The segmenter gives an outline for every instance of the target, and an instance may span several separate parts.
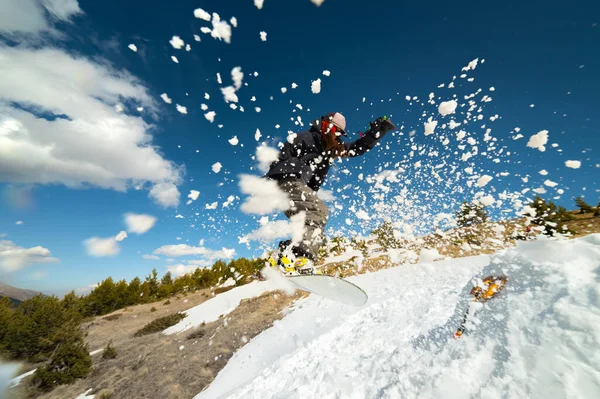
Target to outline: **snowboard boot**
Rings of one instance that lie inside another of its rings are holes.
[[[299,275],[305,275],[322,274],[320,270],[315,267],[313,261],[305,257],[299,257],[294,261],[294,266]]]

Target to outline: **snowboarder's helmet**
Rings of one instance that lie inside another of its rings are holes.
[[[327,125],[331,124],[335,128],[335,132],[336,132],[344,136],[348,136],[345,131],[346,127],[346,121],[344,116],[341,113],[336,112],[330,113],[323,117],[321,121],[329,123]],[[327,128],[330,126],[323,126]]]

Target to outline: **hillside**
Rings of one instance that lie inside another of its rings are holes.
[[[15,306],[22,302],[42,293],[33,290],[23,289],[14,287],[4,283],[0,281],[0,297],[8,297],[9,299]]]
[[[271,327],[280,326],[281,321],[305,306],[296,301],[307,294],[299,293],[291,297],[274,287],[269,288],[262,294],[253,294],[241,300],[228,294],[245,290],[248,286],[205,289],[184,295],[176,295],[165,301],[129,307],[85,322],[82,327],[86,334],[86,341],[93,356],[94,370],[91,376],[74,384],[59,387],[41,398],[74,397],[92,388],[95,393],[112,392],[117,397],[150,397],[158,391],[162,397],[190,398],[207,387],[223,369],[227,370],[230,359],[254,339],[272,334],[288,334],[278,330],[274,333]],[[364,259],[360,251],[348,247],[341,253],[329,253],[326,259],[325,271],[346,276],[368,290],[371,299],[367,306],[377,303],[377,292],[388,293],[391,299],[400,286],[412,297],[422,297],[423,293],[411,292],[411,288],[425,287],[413,279],[427,276],[427,284],[434,288],[439,265],[449,265],[448,272],[456,273],[456,284],[464,284],[477,275],[493,259],[500,259],[502,253],[511,247],[523,248],[524,242],[509,239],[514,230],[522,231],[524,227],[520,219],[498,223],[487,223],[476,227],[462,228],[418,238],[403,248],[374,252]],[[206,323],[178,334],[166,335],[158,333],[136,338],[134,333],[153,320],[178,312],[186,312],[189,316],[180,323],[189,324],[195,314],[207,315]],[[578,232],[578,236],[600,231],[600,218],[574,214],[576,219],[568,223]],[[102,350],[111,341],[119,356],[115,359],[102,359]],[[318,311],[336,307],[334,303],[311,296],[309,301],[318,301]],[[26,383],[10,391],[16,397],[26,397]],[[549,250],[562,242],[542,237],[543,245]],[[216,298],[223,304],[223,314],[212,315]],[[393,283],[395,277],[376,277],[405,272],[411,275],[401,275],[400,280]],[[406,308],[418,313],[421,306],[411,302]],[[464,237],[471,238],[477,235],[477,243],[464,244]],[[304,345],[301,332],[295,345]],[[381,283],[381,287],[367,283],[372,279]],[[295,323],[303,326],[307,321],[300,318]],[[315,326],[307,330],[318,333],[319,329]],[[339,315],[350,314],[345,307]],[[305,317],[320,319],[315,313]],[[374,242],[368,242],[369,247],[376,246]],[[534,241],[526,245],[539,245]],[[268,341],[276,338],[259,338]],[[201,306],[212,306],[210,310]],[[457,323],[455,319],[446,323]],[[425,318],[430,311],[424,311]],[[279,352],[272,352],[276,358]]]

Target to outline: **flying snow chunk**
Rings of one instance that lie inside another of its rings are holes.
[[[487,206],[493,205],[495,201],[494,197],[491,195],[487,195],[480,198],[479,197],[479,201],[482,205]]]
[[[291,86],[292,89],[295,89],[299,86],[295,83],[292,83]]]
[[[261,112],[261,108],[259,107],[255,107],[255,111],[258,113]]]
[[[313,94],[317,94],[320,93],[321,89],[321,80],[320,78],[311,82],[311,90]]]
[[[207,12],[200,8],[198,8],[194,10],[194,16],[199,19],[202,19],[207,21],[211,21],[211,15]]]
[[[425,133],[424,131],[425,136],[427,136],[433,134],[438,122],[431,119],[433,118],[430,117],[427,122],[424,123],[424,125]]]
[[[267,33],[265,31],[261,31],[260,33],[260,37],[263,42],[267,40]]]
[[[200,42],[201,40],[200,36],[195,34],[193,36],[195,41]]]
[[[476,59],[472,60],[467,66],[462,68],[462,71],[466,71],[473,70],[476,68],[479,61],[477,57]]]
[[[258,140],[260,139],[262,135],[259,129],[257,127],[256,133],[255,131],[255,136],[254,136],[256,141],[260,141]]]
[[[287,92],[287,88],[286,87],[282,87],[281,90],[282,93],[286,93]]]
[[[190,44],[186,44],[185,49],[185,50],[189,52],[190,50],[191,52],[191,48]]]
[[[211,36],[216,39],[223,40],[229,44],[231,43],[232,29],[230,25],[225,21],[221,21],[219,16],[217,13],[213,13],[213,17],[212,22],[213,28],[211,32]]]
[[[230,22],[232,26],[237,28],[237,24],[238,22],[236,17],[231,17]]]
[[[456,100],[451,100],[449,101],[443,102],[439,105],[438,110],[439,113],[443,116],[449,115],[450,114],[454,114],[458,104]]]
[[[565,162],[565,166],[571,168],[576,169],[580,168],[581,164],[581,162],[579,161],[573,160],[569,160]]]
[[[178,58],[174,56],[171,56],[172,61],[175,63],[179,63]]]
[[[231,145],[236,146],[239,142],[239,138],[238,140],[237,136],[235,136],[228,140],[228,141]]]
[[[532,148],[536,148],[543,153],[546,149],[545,145],[547,144],[548,140],[548,133],[550,133],[546,130],[542,130],[536,134],[531,136],[526,146]]]
[[[216,163],[212,165],[212,170],[214,173],[218,173],[220,172],[222,168],[222,164],[220,162],[216,162]]]
[[[177,111],[183,114],[187,114],[187,108],[184,106],[182,106],[178,104],[176,104],[176,107]]]
[[[205,114],[204,113],[205,118],[211,122],[211,123],[214,122],[215,116],[216,116],[216,112],[215,111],[211,111]]]
[[[482,187],[486,185],[493,179],[491,176],[487,175],[483,175],[477,180],[476,184],[477,186]]]
[[[241,67],[237,66],[232,69],[231,74],[235,89],[238,90],[241,88],[243,80],[244,74]]]
[[[254,4],[259,10],[263,8],[263,6],[264,0],[254,0]]]
[[[323,70],[322,74],[325,76],[329,77],[331,73],[329,70]]]
[[[212,33],[212,29],[211,29],[208,27],[201,27],[201,29],[200,29],[202,33],[207,34]]]
[[[239,101],[238,96],[237,96],[235,87],[231,86],[228,86],[220,89],[224,97],[225,102],[227,103],[232,102],[236,103]]]
[[[549,187],[554,187],[558,185],[558,183],[548,180],[546,180],[544,181],[544,185],[545,185]]]
[[[134,44],[130,44],[129,43],[128,48],[134,52],[137,52],[138,49],[136,45]]]
[[[193,201],[197,200],[200,194],[200,192],[196,190],[190,190],[190,194],[189,192],[188,197],[189,198]]]
[[[172,103],[172,99],[168,97],[169,96],[165,93],[162,93],[160,97],[162,98],[165,103],[170,104]]]
[[[171,40],[169,42],[172,46],[172,47],[176,49],[180,49],[184,47],[185,45],[184,41],[178,36],[173,36]]]
[[[310,1],[318,7],[321,6],[324,2],[326,0],[312,0]]]

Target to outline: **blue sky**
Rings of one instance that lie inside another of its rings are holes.
[[[261,141],[274,147],[292,131],[303,130],[289,119],[301,116],[304,123],[334,110],[345,114],[350,132],[362,130],[377,116],[389,114],[401,129],[364,157],[336,166],[324,187],[338,197],[331,205],[330,233],[363,234],[387,217],[418,232],[432,229],[437,215],[454,212],[458,203],[490,194],[497,201],[503,193],[519,193],[522,202],[542,186],[560,204],[573,208],[573,196],[582,195],[593,205],[600,200],[598,173],[600,139],[598,110],[600,93],[598,5],[572,7],[563,2],[510,2],[502,4],[450,4],[446,2],[349,1],[327,0],[319,7],[308,0],[280,1],[266,0],[260,11],[251,0],[221,1],[80,1],[28,0],[7,6],[0,21],[0,53],[7,61],[0,70],[0,139],[9,144],[0,149],[0,235],[5,233],[0,281],[57,294],[99,282],[107,276],[129,279],[147,275],[155,267],[161,275],[172,265],[209,262],[223,248],[235,251],[235,256],[256,256],[268,243],[239,244],[239,238],[258,228],[260,216],[243,214],[239,208],[245,198],[237,184],[242,173],[260,174],[252,157]],[[109,238],[128,228],[123,219],[126,212],[156,217],[153,228],[110,245],[109,256],[91,256],[84,241],[92,237]],[[199,31],[212,23],[193,16],[195,8],[217,13],[224,22],[235,16],[239,25],[232,28],[231,44]],[[141,258],[164,246],[180,244],[206,249],[196,256]],[[232,85],[231,70],[239,66],[244,74],[236,111],[225,102],[220,88]],[[438,104],[455,98],[458,104],[455,120],[471,120],[454,129],[441,127],[454,116],[440,116]],[[384,181],[390,192],[383,196],[366,177],[388,170],[399,170],[397,181]],[[480,153],[463,162],[460,157],[471,148],[454,137],[462,129],[476,141]],[[525,146],[531,136],[543,130],[549,130],[545,152]],[[505,200],[489,208],[494,216],[514,215],[515,203]],[[472,168],[471,180],[486,174],[494,179],[483,187],[467,187],[465,168]],[[423,124],[429,117],[439,122],[434,134],[425,136]],[[468,101],[463,97],[478,91],[476,109],[468,116]],[[175,49],[169,42],[176,35],[192,48]],[[213,123],[205,119],[202,103],[217,114]],[[321,92],[312,94],[310,82],[321,78]],[[200,190],[199,198],[186,206],[190,190]],[[485,132],[489,127],[495,144],[489,152]],[[579,170],[565,167],[566,160],[581,161]],[[474,70],[462,71],[474,58],[480,60]],[[370,220],[356,218],[360,208],[369,214]],[[210,168],[218,161],[224,166],[218,174]],[[173,102],[167,105],[159,95],[166,92]],[[176,111],[176,103],[186,107],[187,115]],[[148,195],[153,186],[165,196]],[[235,135],[240,141],[235,147],[227,141]],[[232,195],[236,197],[229,207],[221,206]],[[178,201],[172,196],[174,186],[181,193]],[[259,32],[266,31],[268,40],[262,42]],[[216,211],[204,208],[217,201]],[[255,141],[256,129],[260,129],[262,139]],[[426,102],[431,92],[436,104]],[[547,180],[558,184],[552,187],[543,184]],[[137,53],[127,47],[135,43]]]

